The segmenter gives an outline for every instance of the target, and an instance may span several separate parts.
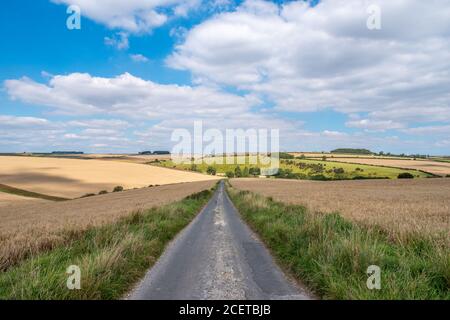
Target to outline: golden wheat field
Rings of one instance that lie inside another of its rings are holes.
[[[119,161],[87,160],[75,159],[14,156],[0,156],[0,183],[13,187],[42,194],[66,198],[77,198],[89,193],[97,193],[102,190],[112,191],[115,186],[121,186],[126,189],[140,188],[152,185],[161,185],[177,183],[211,180],[216,180],[217,178],[192,172],[184,172],[146,165]]]
[[[128,191],[60,202],[44,201],[19,202],[11,203],[0,208],[0,270],[5,268],[20,260],[26,255],[51,248],[70,239],[70,234],[82,231],[89,227],[101,225],[113,222],[122,217],[129,215],[134,212],[180,200],[188,195],[212,188],[216,181],[205,181],[174,184]]]
[[[5,207],[6,207],[13,204],[34,203],[41,203],[46,202],[46,200],[38,199],[34,198],[24,197],[12,194],[1,192],[0,193],[0,212],[4,206]]]
[[[237,189],[250,191],[273,197],[275,200],[287,203],[304,205],[313,211],[328,213],[337,212],[347,218],[367,226],[377,225],[388,231],[392,237],[399,237],[418,232],[450,240],[450,179],[442,178],[435,179],[393,180],[330,181],[326,182],[273,179],[232,179],[230,184]]]

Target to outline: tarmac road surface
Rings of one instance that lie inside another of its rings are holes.
[[[138,286],[131,293],[128,298],[134,300],[160,300],[164,299],[173,300],[205,300],[209,299],[222,300],[241,300],[248,299],[252,300],[281,299],[309,299],[313,298],[306,290],[286,277],[274,261],[269,252],[251,230],[242,220],[225,191],[223,182],[221,182],[216,192],[207,205],[188,227],[183,230],[168,247],[164,253]]]

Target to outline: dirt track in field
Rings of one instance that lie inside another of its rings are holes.
[[[65,238],[58,234],[63,231],[80,231],[92,226],[113,222],[119,218],[130,214],[134,211],[146,209],[179,200],[189,195],[212,187],[217,181],[200,181],[202,182],[183,183],[135,190],[61,202],[32,202],[16,203],[0,207],[0,268],[10,260],[19,259],[28,250],[32,252],[61,243]]]
[[[242,190],[247,190],[272,197],[276,200],[287,203],[304,205],[313,211],[325,212],[327,213],[338,212],[345,217],[368,226],[378,225],[390,232],[394,238],[412,232],[418,232],[431,235],[442,234],[447,234],[450,240],[450,178],[436,178],[434,179],[395,180],[331,181],[327,182],[273,179],[231,179],[232,187]]]

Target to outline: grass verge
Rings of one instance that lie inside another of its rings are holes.
[[[138,212],[113,224],[92,228],[79,235],[71,242],[45,253],[32,257],[0,274],[0,299],[116,299],[122,297],[145,273],[154,263],[162,253],[168,242],[193,219],[210,198],[213,190],[206,190],[174,203],[142,212]],[[66,285],[69,275],[65,272],[70,265],[77,265],[81,271],[81,290],[68,290]]]
[[[375,227],[370,229],[347,221],[338,214],[322,214],[310,213],[302,206],[286,205],[247,191],[238,191],[229,187],[228,192],[232,200],[243,217],[260,236],[281,264],[295,277],[303,282],[324,299],[450,299],[450,253],[448,248],[427,238],[417,235],[402,243],[392,242],[382,229]],[[371,264],[381,267],[381,290],[371,290],[367,288],[367,269]]]
[[[70,199],[58,197],[27,191],[22,189],[15,188],[7,185],[1,184],[0,185],[0,192],[2,192],[26,197],[35,198],[53,201],[65,201]]]

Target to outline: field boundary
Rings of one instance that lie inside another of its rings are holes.
[[[2,184],[0,184],[0,192],[26,197],[30,198],[34,198],[47,200],[54,201],[64,201],[71,200],[70,198],[66,198],[47,195],[39,193],[29,191],[17,188]]]

